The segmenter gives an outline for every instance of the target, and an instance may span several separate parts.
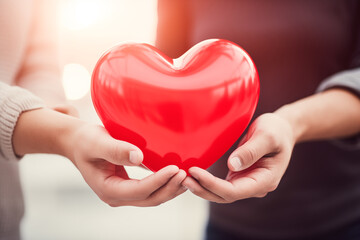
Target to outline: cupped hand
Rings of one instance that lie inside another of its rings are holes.
[[[190,168],[189,172],[192,177],[188,177],[183,181],[183,185],[198,196],[213,202],[222,203],[230,203],[238,200],[255,197],[264,197],[268,193],[276,189],[287,168],[295,142],[293,131],[289,123],[283,118],[274,113],[270,113],[259,116],[250,127],[248,132],[241,141],[238,148],[231,154],[228,160],[228,165],[229,171],[225,180],[216,177],[205,170],[197,167]]]
[[[186,177],[186,173],[175,166],[168,166],[149,176],[140,180],[129,178],[124,166],[136,166],[140,165],[143,159],[143,155],[140,149],[129,143],[113,139],[103,127],[90,125],[85,125],[75,132],[71,146],[73,150],[69,157],[80,171],[83,177],[88,184],[99,197],[103,201],[113,207],[126,205],[137,206],[156,206],[170,200],[186,191],[186,190],[181,184]]]

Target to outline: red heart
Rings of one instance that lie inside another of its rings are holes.
[[[186,171],[192,166],[196,166],[206,169],[224,154],[241,135],[251,120],[256,107],[259,95],[259,81],[256,69],[251,59],[245,51],[235,44],[225,40],[206,40],[196,45],[181,57],[175,60],[171,59],[149,44],[124,44],[116,46],[102,56],[95,67],[92,77],[91,92],[94,106],[105,127],[114,138],[132,143],[140,148],[144,154],[143,164],[152,171],[156,171],[168,165],[173,164]]]

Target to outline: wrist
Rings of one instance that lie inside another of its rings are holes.
[[[288,122],[292,130],[294,139],[294,143],[297,143],[303,141],[303,137],[306,131],[306,124],[305,126],[303,119],[302,121],[303,114],[302,116],[301,112],[294,108],[291,104],[288,104],[281,107],[273,113],[277,115],[283,119],[287,122]]]
[[[13,146],[16,154],[20,156],[31,153],[45,153],[62,155],[68,158],[72,156],[72,145],[75,143],[71,140],[73,134],[83,123],[83,122],[75,118],[47,109],[38,109],[25,112],[22,113],[19,117],[13,133]]]
[[[78,133],[85,123],[77,118],[73,117],[60,113],[55,113],[62,117],[62,120],[58,127],[57,132],[57,140],[58,152],[57,154],[61,155],[67,158],[73,162],[75,164],[74,160],[75,158],[75,151],[78,145],[82,140],[82,139],[78,137]]]

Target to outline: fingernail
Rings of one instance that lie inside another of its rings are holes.
[[[129,161],[134,164],[139,164],[138,157],[139,159],[137,151],[132,150],[131,152],[130,150],[129,157]]]
[[[230,159],[230,163],[234,170],[235,171],[240,171],[242,166],[240,159],[238,157],[234,157]]]

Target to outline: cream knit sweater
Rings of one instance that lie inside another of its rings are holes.
[[[57,61],[56,39],[55,9],[56,1],[52,0],[37,1],[25,0],[2,0],[0,4],[0,240],[11,240],[20,239],[19,228],[24,211],[24,207],[18,168],[18,159],[14,153],[12,145],[12,134],[18,117],[22,112],[44,106],[42,100],[34,95],[35,94],[43,98],[49,105],[61,102],[64,98],[59,80],[59,73]],[[31,93],[23,88],[30,89]]]

